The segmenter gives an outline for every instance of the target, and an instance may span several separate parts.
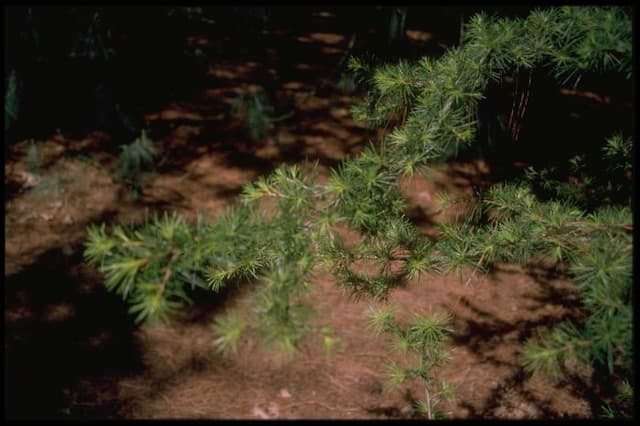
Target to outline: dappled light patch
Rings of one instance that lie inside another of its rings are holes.
[[[312,15],[315,17],[327,18],[331,18],[335,17],[335,14],[331,12],[325,11],[319,11],[321,12],[316,12]]]
[[[312,43],[317,42],[325,44],[331,44],[331,45],[340,43],[345,40],[345,36],[340,34],[330,33],[321,33],[312,33],[307,36],[300,36],[296,38],[299,41],[305,43]]]
[[[322,51],[322,53],[329,55],[336,55],[342,53],[343,53],[343,49],[341,49],[333,47],[323,47],[321,51]]]
[[[310,127],[311,130],[313,130],[327,133],[338,139],[347,141],[352,135],[350,131],[339,125],[335,125],[331,123],[318,123]]]
[[[209,38],[205,36],[191,36],[186,38],[186,41],[187,45],[192,46],[205,47],[209,46]]]
[[[430,41],[433,37],[433,34],[431,33],[419,30],[406,30],[406,35],[408,39],[421,43],[426,43]]]
[[[290,90],[295,91],[305,89],[303,90],[307,90],[313,86],[296,81],[289,81],[291,82],[284,83],[281,87],[285,90]]]
[[[198,122],[207,121],[220,121],[224,119],[225,115],[224,113],[210,114],[205,114],[206,110],[200,110],[203,112],[197,112],[199,111],[188,107],[175,105],[175,106],[169,108],[156,113],[146,114],[145,119],[149,121],[194,121]],[[219,94],[214,92],[213,96]]]
[[[21,321],[30,321],[34,319],[34,314],[32,310],[24,306],[18,306],[14,308],[6,308],[4,314],[5,324],[10,324]]]
[[[308,71],[316,71],[320,69],[319,67],[310,64],[302,63],[298,63],[300,64],[297,64],[293,67],[297,70]]]
[[[72,318],[75,314],[73,305],[66,303],[61,303],[50,307],[46,310],[43,316],[44,321],[51,322],[56,322],[68,320]]]
[[[230,80],[246,78],[248,76],[259,67],[258,63],[254,62],[249,62],[239,65],[232,65],[218,64],[210,66],[208,74],[217,78]]]
[[[28,265],[45,250],[55,244],[63,245],[73,241],[83,233],[80,227],[92,220],[114,204],[117,198],[117,188],[101,168],[83,161],[67,159],[63,157],[54,162],[47,171],[43,171],[38,184],[26,191],[22,196],[14,198],[6,206],[6,223],[5,244],[6,256],[5,273],[12,274],[22,265]],[[38,237],[25,238],[25,235],[33,235]]]
[[[582,91],[573,89],[565,88],[560,88],[560,94],[568,96],[576,96],[586,98],[594,101],[600,103],[607,104],[611,104],[611,98],[608,96],[601,96],[593,92],[589,91]]]
[[[343,107],[332,107],[330,111],[331,116],[340,119],[351,116],[350,115],[348,109]]]

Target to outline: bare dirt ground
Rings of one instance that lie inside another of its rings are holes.
[[[56,135],[40,144],[41,166],[37,174],[29,172],[26,165],[27,141],[12,146],[5,167],[5,259],[5,414],[12,418],[178,418],[233,419],[280,418],[375,419],[411,417],[410,401],[422,397],[417,382],[389,392],[385,388],[384,367],[391,360],[402,362],[402,357],[390,350],[384,337],[375,339],[365,327],[368,299],[354,301],[342,293],[330,275],[318,269],[313,292],[308,297],[318,325],[330,325],[341,342],[332,356],[326,356],[317,337],[311,336],[294,360],[263,351],[251,336],[241,342],[239,356],[227,359],[213,352],[212,320],[229,310],[250,310],[251,286],[225,289],[221,294],[201,292],[194,295],[195,303],[183,317],[168,325],[135,327],[121,300],[104,289],[101,274],[81,262],[86,226],[93,223],[137,223],[147,211],[174,210],[192,219],[199,210],[214,217],[233,203],[243,184],[283,163],[319,159],[323,172],[349,155],[356,155],[371,135],[349,117],[348,108],[357,100],[332,89],[308,94],[328,68],[326,64],[307,63],[302,59],[276,69],[273,64],[219,63],[210,65],[211,84],[198,98],[165,106],[149,115],[154,141],[164,154],[156,172],[143,176],[144,197],[136,201],[114,180],[116,157],[107,151],[111,137],[98,131],[81,138]],[[437,371],[437,377],[455,385],[455,398],[440,408],[448,418],[480,418],[539,419],[592,417],[594,407],[589,374],[556,384],[524,375],[518,360],[524,342],[540,326],[549,326],[579,315],[576,287],[552,270],[504,265],[466,284],[466,277],[428,275],[392,291],[389,301],[405,315],[437,310],[454,315],[449,362]],[[250,82],[256,67],[282,74],[276,94],[291,102],[295,117],[278,125],[266,142],[250,143],[239,126],[226,116],[231,100],[241,84]],[[418,177],[401,183],[411,204],[410,214],[425,233],[433,232],[434,223],[452,218],[452,212],[436,214],[436,192],[469,193],[473,182],[484,180],[487,169],[481,161],[442,165],[431,178]],[[325,56],[345,52],[347,36],[317,31],[292,38],[308,60],[321,50]],[[431,39],[414,29],[417,44]]]

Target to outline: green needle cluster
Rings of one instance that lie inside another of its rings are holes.
[[[600,162],[611,171],[601,180],[582,175],[582,192],[567,196],[566,185],[547,171],[530,169],[525,179],[494,186],[474,199],[474,208],[460,223],[439,225],[439,238],[428,239],[405,216],[407,204],[397,184],[398,179],[455,156],[461,149],[476,142],[477,107],[490,83],[523,70],[542,70],[560,82],[577,85],[586,72],[613,72],[632,78],[632,22],[625,10],[615,7],[566,7],[537,9],[525,18],[509,19],[477,14],[466,24],[461,44],[439,57],[375,66],[352,57],[348,66],[368,88],[366,99],[353,110],[354,117],[372,126],[388,126],[389,135],[333,169],[326,184],[295,166],[283,166],[243,187],[242,203],[211,223],[187,224],[177,216],[155,217],[140,227],[106,231],[104,225],[88,229],[86,260],[104,271],[107,287],[131,303],[138,320],[163,318],[185,305],[188,286],[200,286],[217,291],[230,282],[253,279],[261,283],[255,292],[254,328],[268,341],[293,351],[309,329],[309,310],[303,302],[316,264],[328,268],[347,292],[384,299],[392,287],[425,273],[483,271],[497,262],[525,263],[548,258],[565,268],[582,290],[582,303],[588,318],[581,324],[567,323],[527,343],[522,356],[525,370],[559,376],[568,358],[603,365],[612,373],[629,374],[631,369],[632,217],[630,192],[632,140],[618,133],[603,141]],[[398,347],[423,354],[419,369],[396,371],[397,380],[420,376],[428,382],[430,363],[441,359],[436,351],[445,335],[446,324],[437,317],[418,318],[406,328],[398,328],[389,312],[373,315],[374,331],[392,331],[399,337]],[[234,351],[241,331],[251,328],[235,317],[217,322],[218,349]],[[357,232],[361,238],[356,244],[347,244],[342,236],[345,228]],[[540,199],[534,190],[537,184],[552,192],[549,199]],[[577,170],[587,161],[577,155],[567,167]],[[597,195],[597,203],[583,203]],[[425,406],[432,418],[431,402]]]

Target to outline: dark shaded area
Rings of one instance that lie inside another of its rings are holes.
[[[535,70],[531,73],[525,72],[513,76],[512,81],[490,84],[485,100],[480,104],[479,111],[480,124],[478,136],[479,144],[463,154],[461,158],[471,158],[480,154],[490,166],[492,173],[492,181],[499,182],[522,178],[525,168],[532,167],[538,171],[548,168],[556,168],[553,178],[561,182],[568,182],[572,175],[568,161],[577,154],[583,154],[588,166],[587,173],[598,181],[604,182],[613,177],[607,174],[607,164],[602,154],[605,139],[620,132],[627,137],[634,136],[635,106],[633,95],[633,81],[624,79],[621,75],[587,73],[576,88],[556,81],[547,70]],[[630,187],[628,192],[623,191],[612,201],[623,203],[630,195]],[[628,186],[626,177],[618,176],[622,186]],[[549,196],[538,188],[539,195],[544,198]],[[522,117],[518,113],[518,108],[522,108]]]
[[[136,326],[127,311],[128,307],[118,295],[106,292],[101,274],[83,264],[81,244],[77,244],[72,255],[64,254],[68,249],[58,248],[48,251],[25,271],[5,278],[5,340],[4,391],[5,415],[7,419],[120,418],[129,410],[128,402],[119,398],[118,382],[122,379],[144,373],[140,344],[134,333]],[[190,296],[196,302],[176,318],[176,326],[207,321],[211,314],[220,309],[245,284],[227,286],[217,293],[200,289],[193,290]],[[194,360],[181,375],[161,378],[154,387],[154,392],[159,392],[178,378],[183,378],[204,368],[204,360]]]
[[[387,418],[391,418],[396,419],[402,417],[401,412],[397,407],[393,406],[388,406],[384,407],[371,407],[366,409],[367,412],[373,414],[380,416],[383,416]]]
[[[138,372],[141,368],[139,350],[133,336],[134,324],[119,296],[108,293],[101,283],[99,275],[82,265],[81,250],[77,250],[75,255],[67,256],[62,249],[53,249],[40,257],[36,264],[23,272],[5,278],[5,360],[4,373],[5,417],[10,418],[58,418],[72,416],[110,418],[118,416],[119,404],[114,383],[117,377]],[[105,389],[95,391],[105,400],[105,404],[88,406],[77,405],[71,398],[74,389],[82,379],[102,384]]]
[[[9,134],[11,141],[23,137],[43,137],[58,129],[82,134],[95,129],[107,130],[126,140],[145,126],[143,114],[150,107],[177,97],[189,96],[206,70],[206,58],[184,44],[184,39],[188,31],[197,30],[197,25],[166,7],[51,7],[40,6],[36,7],[10,7],[5,9],[5,72],[15,69],[20,83],[20,108],[18,120],[11,126]]]
[[[75,7],[13,6],[5,9],[5,77],[12,70],[16,71],[19,82],[19,117],[10,125],[9,141],[25,137],[44,137],[57,129],[82,133],[95,129],[109,130],[127,140],[145,126],[144,113],[157,104],[187,97],[204,83],[209,62],[240,61],[285,61],[294,57],[301,61],[321,62],[344,65],[344,58],[335,58],[333,54],[317,55],[313,50],[301,48],[300,52],[279,50],[284,54],[277,58],[269,46],[275,38],[283,39],[307,32],[312,24],[314,30],[337,32],[354,41],[350,53],[356,55],[370,53],[381,60],[392,60],[438,54],[459,42],[460,24],[480,7],[407,7],[404,28],[425,28],[438,34],[439,42],[417,47],[404,37],[390,38],[389,25],[397,8],[389,6],[353,7],[286,6],[244,7],[223,6],[197,7],[79,6]],[[254,76],[254,81],[271,93],[277,82],[264,73]],[[495,13],[524,16],[530,8],[524,7],[493,8]]]

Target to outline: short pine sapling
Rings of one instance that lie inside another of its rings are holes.
[[[240,91],[232,102],[231,109],[231,114],[239,118],[243,123],[248,133],[249,138],[253,141],[260,141],[265,139],[273,128],[275,123],[289,118],[293,116],[293,112],[274,117],[275,109],[264,90],[252,90],[246,89]]]
[[[264,91],[257,91],[243,90],[238,93],[231,106],[231,113],[237,116],[242,120],[245,127],[251,140],[256,141],[264,139],[272,127],[272,117],[274,112],[274,108],[270,103]]]
[[[155,157],[157,153],[152,141],[147,135],[145,130],[143,129],[139,138],[135,139],[132,143],[121,146],[121,152],[119,156],[118,163],[120,178],[125,185],[129,187],[136,198],[142,195],[142,188],[139,181],[140,173],[144,170],[152,167]]]

